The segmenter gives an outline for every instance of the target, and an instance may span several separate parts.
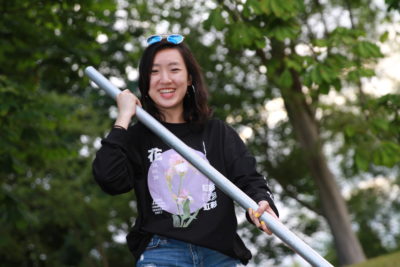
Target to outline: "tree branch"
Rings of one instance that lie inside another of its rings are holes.
[[[359,102],[362,109],[363,111],[366,107],[366,99],[365,94],[363,91],[360,75],[358,73],[357,86],[359,94]],[[351,29],[353,29],[353,31],[356,27],[354,20],[353,13],[351,6],[351,4],[349,0],[345,0],[345,2],[347,9],[349,13],[349,17],[351,24]],[[355,59],[356,66],[358,69],[361,68],[361,61],[359,57],[359,56],[358,57],[356,54]],[[368,115],[363,112],[362,113],[366,118],[367,119],[368,119]]]

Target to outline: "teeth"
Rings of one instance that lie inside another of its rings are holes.
[[[171,93],[175,91],[174,89],[162,89],[161,88],[160,93]]]

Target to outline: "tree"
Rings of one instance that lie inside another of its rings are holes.
[[[253,51],[255,63],[265,67],[268,82],[264,89],[282,97],[290,124],[287,128],[297,140],[297,144],[290,155],[282,158],[287,163],[297,152],[297,146],[302,152],[304,158],[301,162],[307,165],[307,171],[313,179],[312,185],[318,193],[317,202],[307,206],[325,217],[331,229],[340,264],[345,265],[365,260],[363,249],[351,227],[350,216],[345,201],[341,195],[337,182],[327,163],[323,150],[322,126],[323,119],[318,118],[317,111],[321,109],[320,98],[332,91],[342,91],[345,86],[352,86],[356,88],[359,101],[354,105],[360,112],[359,118],[363,123],[363,127],[356,127],[371,134],[371,138],[364,145],[372,145],[372,140],[381,140],[372,155],[353,146],[353,168],[358,171],[366,171],[371,164],[392,167],[398,160],[399,147],[395,139],[379,139],[369,115],[373,109],[368,102],[368,97],[362,87],[361,78],[374,76],[374,72],[371,66],[382,55],[376,43],[377,37],[373,35],[376,13],[374,8],[368,9],[363,8],[370,2],[358,1],[334,1],[322,4],[318,1],[286,1],[284,5],[274,0],[262,1],[219,1],[206,22],[206,28],[218,30],[224,35],[225,43],[231,54],[239,55],[247,51]],[[270,158],[265,167],[272,176],[277,175],[278,181],[293,197],[304,181],[292,172],[292,177],[287,177],[288,171],[284,174],[272,165],[274,159]],[[326,14],[333,8],[338,9],[348,14],[348,26],[326,22]],[[389,122],[387,114],[379,119],[381,131]],[[309,52],[305,54],[298,51],[303,45]],[[256,114],[261,111],[254,108]],[[399,123],[396,118],[393,123]],[[263,95],[272,95],[268,92]],[[385,132],[390,132],[386,127]]]
[[[127,251],[124,244],[116,243],[113,238],[119,231],[128,229],[135,214],[127,204],[131,201],[127,196],[116,199],[105,198],[93,181],[90,169],[96,139],[112,123],[101,119],[107,116],[111,100],[105,99],[89,86],[87,79],[83,79],[83,69],[88,65],[101,65],[103,73],[111,72],[108,66],[113,66],[112,73],[123,72],[135,53],[128,54],[123,45],[141,34],[142,28],[131,29],[125,33],[115,32],[114,25],[118,18],[116,13],[117,7],[115,1],[25,1],[2,1],[0,8],[2,15],[0,19],[0,102],[0,129],[2,133],[0,138],[1,228],[0,254],[4,266],[97,266],[97,264],[123,266],[125,258],[115,256]],[[99,44],[98,37],[108,36],[108,41]],[[132,260],[127,257],[124,264],[128,266]]]

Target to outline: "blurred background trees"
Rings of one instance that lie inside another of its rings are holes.
[[[197,56],[206,75],[216,116],[235,126],[258,159],[260,170],[269,177],[282,211],[282,220],[302,238],[335,265],[342,265],[398,250],[400,244],[399,207],[400,122],[398,84],[376,84],[388,70],[379,68],[381,62],[398,52],[398,19],[399,1],[355,1],[287,0],[284,4],[279,0],[215,1],[116,1],[112,0],[56,1],[17,1],[1,1],[0,34],[0,160],[1,202],[0,254],[3,266],[132,266],[132,259],[122,237],[135,220],[136,207],[133,193],[112,197],[104,194],[93,181],[91,174],[91,162],[100,140],[111,127],[115,109],[114,102],[98,90],[91,87],[83,72],[86,66],[93,65],[120,87],[129,88],[136,93],[137,64],[147,36],[154,33],[179,32],[186,36],[185,40]],[[290,265],[292,252],[278,240],[261,234],[244,221],[240,231],[254,253],[252,264]]]

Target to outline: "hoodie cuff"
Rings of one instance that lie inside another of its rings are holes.
[[[117,145],[123,148],[126,147],[126,146],[128,142],[128,132],[126,129],[116,128],[112,128],[111,130],[105,139],[102,140],[102,144],[106,143],[114,145]]]

